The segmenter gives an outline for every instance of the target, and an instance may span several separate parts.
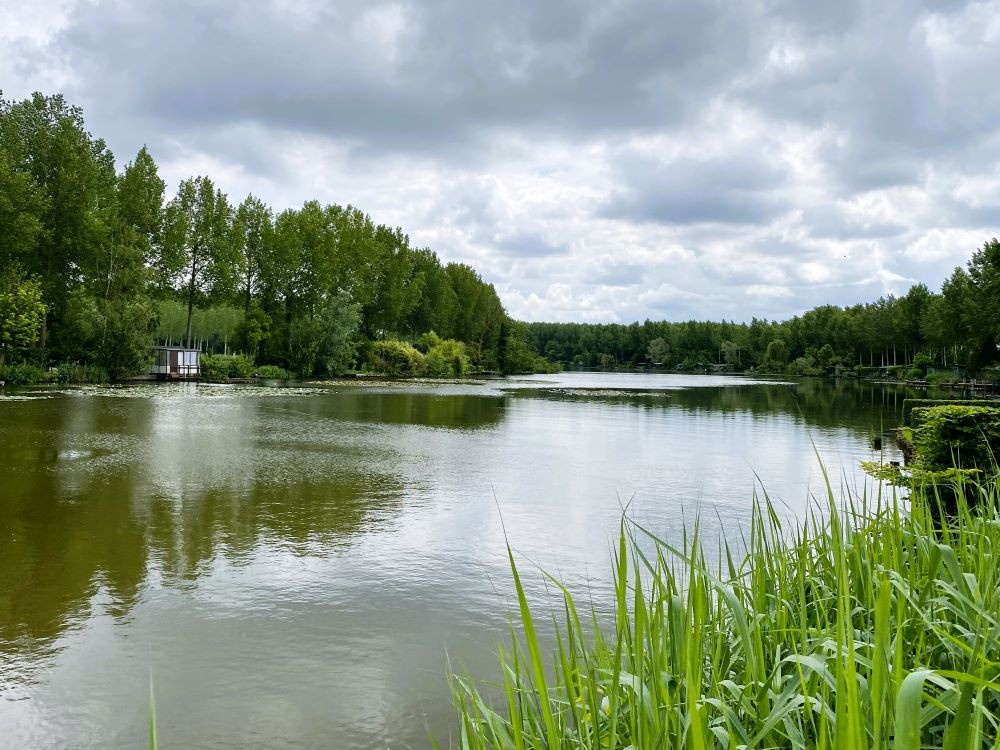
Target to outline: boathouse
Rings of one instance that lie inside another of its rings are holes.
[[[153,361],[151,374],[159,380],[184,379],[197,379],[200,375],[200,352],[196,349],[171,346],[155,346],[153,350]]]

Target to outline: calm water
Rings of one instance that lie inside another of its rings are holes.
[[[734,534],[749,515],[756,475],[788,516],[800,516],[823,484],[811,440],[838,483],[863,483],[856,462],[871,457],[870,435],[895,425],[904,393],[869,384],[756,383],[744,379],[701,376],[566,374],[475,385],[329,386],[294,388],[175,386],[11,392],[0,398],[0,748],[136,748],[146,741],[150,675],[155,686],[161,748],[426,748],[430,731],[446,742],[451,726],[445,659],[467,675],[494,676],[493,646],[506,636],[512,604],[503,530],[518,553],[557,575],[599,607],[608,602],[608,551],[626,503],[632,516],[672,540],[699,512],[707,539]],[[541,575],[525,560],[522,576],[539,607],[552,600]]]

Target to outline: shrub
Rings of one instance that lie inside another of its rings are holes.
[[[108,372],[99,366],[67,362],[63,362],[56,369],[55,380],[60,383],[107,383],[110,379]]]
[[[432,330],[419,336],[414,345],[418,350],[426,354],[432,349],[440,344],[443,340]]]
[[[200,362],[201,378],[207,380],[249,379],[254,376],[254,362],[248,355],[232,355],[202,354]]]
[[[914,443],[918,465],[925,470],[942,471],[955,467],[964,468],[986,468],[992,466],[995,459],[993,450],[1000,450],[1000,408],[960,405],[947,405],[914,409],[911,418],[914,429]]]
[[[790,375],[805,376],[814,376],[822,374],[822,370],[818,367],[814,358],[810,356],[804,356],[796,359],[787,365],[785,372]]]
[[[29,385],[43,382],[46,378],[46,374],[43,369],[34,365],[23,363],[18,364],[11,364],[0,367],[0,380],[4,381],[9,385]]]
[[[425,359],[425,373],[431,377],[461,377],[469,370],[469,359],[465,352],[465,347],[464,343],[452,339],[440,340],[428,352]]]
[[[921,379],[926,377],[928,368],[933,365],[933,359],[923,352],[919,352],[914,355],[909,373],[909,377],[913,379]]]
[[[408,343],[396,340],[375,341],[371,346],[368,357],[368,366],[371,371],[383,374],[389,377],[409,377],[422,375],[424,371],[424,358],[422,354]]]
[[[261,365],[256,368],[255,375],[257,378],[276,380],[288,380],[292,377],[290,372],[279,366],[275,365]]]

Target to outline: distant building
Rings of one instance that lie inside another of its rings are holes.
[[[154,357],[151,374],[159,380],[182,379],[198,379],[200,375],[200,354],[199,350],[182,347],[166,346],[157,346],[152,349]]]

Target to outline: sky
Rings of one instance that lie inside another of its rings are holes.
[[[206,174],[236,203],[252,192],[280,211],[311,199],[360,207],[377,222],[402,227],[414,246],[432,248],[443,260],[469,263],[494,285],[511,315],[523,320],[588,321],[785,318],[816,305],[865,302],[923,281],[933,290],[982,243],[1000,232],[1000,2],[861,2],[557,0],[530,2],[271,0],[0,0],[0,88],[7,99],[60,92],[82,108],[90,131],[106,140],[121,167],[147,144],[172,192],[184,177]]]

